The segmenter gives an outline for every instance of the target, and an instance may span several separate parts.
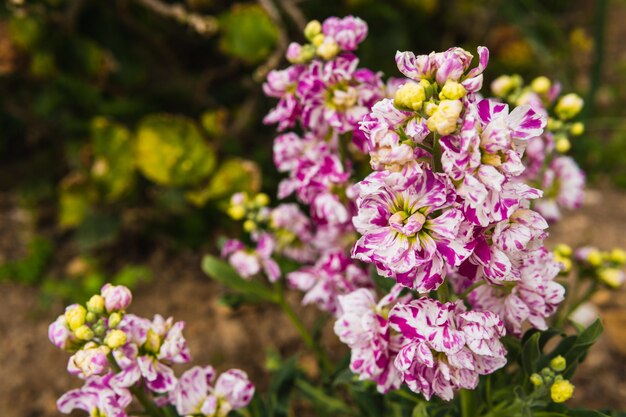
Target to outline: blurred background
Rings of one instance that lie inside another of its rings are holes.
[[[283,58],[288,41],[303,41],[302,29],[308,20],[353,14],[369,22],[369,36],[359,50],[362,65],[398,77],[393,57],[397,49],[425,53],[458,45],[472,51],[481,44],[492,51],[485,85],[500,74],[520,74],[528,81],[541,74],[562,82],[564,92],[576,92],[585,99],[585,134],[574,140],[571,153],[587,173],[590,189],[584,209],[567,216],[555,229],[556,239],[575,245],[593,244],[603,249],[626,245],[626,49],[626,1],[610,0],[446,0],[261,0],[257,1],[191,0],[177,2],[161,0],[6,0],[0,14],[0,334],[4,336],[0,351],[0,414],[4,416],[55,416],[54,399],[72,384],[62,376],[64,356],[47,343],[46,328],[65,302],[84,299],[107,281],[138,287],[137,311],[146,314],[162,311],[187,320],[192,353],[218,365],[246,366],[262,375],[264,352],[248,352],[259,339],[279,351],[296,351],[297,335],[274,330],[277,312],[251,307],[235,310],[223,306],[221,290],[204,278],[199,266],[201,254],[214,251],[219,235],[236,235],[238,227],[223,214],[227,200],[235,190],[264,191],[273,197],[279,179],[270,157],[274,129],[260,122],[275,101],[265,98],[260,87],[267,71],[285,65]],[[595,299],[607,322],[607,336],[580,377],[576,400],[588,406],[626,408],[626,332],[626,296],[622,293]],[[268,324],[246,329],[241,317],[255,317]],[[602,382],[593,374],[604,368]]]

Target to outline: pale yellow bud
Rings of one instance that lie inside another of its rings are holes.
[[[571,256],[573,252],[571,247],[570,246],[566,244],[560,243],[561,244],[557,244],[555,248],[555,252],[567,257]]]
[[[550,91],[551,84],[550,80],[546,77],[545,76],[541,76],[536,78],[531,82],[531,88],[535,93],[540,94],[546,94]]]
[[[462,101],[456,100],[441,100],[437,109],[427,121],[427,125],[430,130],[441,135],[449,135],[457,130],[457,122],[463,109]]]
[[[451,80],[447,80],[441,91],[439,95],[440,99],[458,100],[464,97],[467,93],[467,92],[464,86],[456,81]]]
[[[127,337],[124,331],[117,329],[115,329],[108,332],[104,340],[104,342],[109,348],[114,349],[118,348],[122,346],[126,343]]]
[[[572,397],[574,392],[574,385],[567,380],[560,380],[555,382],[552,386],[550,390],[550,395],[552,399],[555,403],[562,403],[566,401]]]
[[[620,264],[626,264],[626,251],[623,250],[619,248],[614,248],[610,253],[610,260],[615,263]]]
[[[313,37],[313,39],[311,39],[311,43],[316,47],[317,47],[323,44],[326,37],[322,34],[321,33]]]
[[[584,102],[581,97],[574,93],[570,93],[561,97],[555,108],[555,112],[561,119],[566,120],[570,119],[576,116],[582,109]]]
[[[583,134],[585,130],[585,127],[583,123],[581,122],[576,122],[575,124],[574,122],[570,128],[570,133],[575,136],[578,136]]]
[[[607,286],[611,288],[618,288],[623,284],[624,280],[624,274],[621,270],[614,268],[606,268],[598,271],[598,279]]]
[[[122,318],[121,314],[117,312],[113,312],[115,313],[110,314],[108,321],[108,327],[113,328],[117,327],[117,326],[120,322]]]
[[[424,88],[422,85],[414,82],[408,82],[401,86],[396,92],[394,98],[394,105],[399,108],[417,111],[422,107],[423,102],[426,98]]]
[[[227,210],[227,214],[233,219],[238,221],[243,219],[245,217],[246,211],[244,206],[240,205],[231,205]]]
[[[313,20],[309,22],[308,23],[304,30],[304,34],[307,39],[311,40],[321,33],[322,29],[322,27],[321,23],[317,20]]]
[[[563,122],[557,119],[555,119],[551,117],[549,117],[547,123],[547,129],[551,131],[554,131],[562,128],[563,124]]]
[[[254,221],[249,219],[250,220],[246,220],[243,224],[243,230],[249,233],[255,230],[256,230],[257,225],[256,224]]]
[[[429,102],[424,105],[424,111],[426,114],[426,115],[430,117],[431,116],[434,114],[438,107],[434,102]]]
[[[587,256],[587,260],[592,266],[596,266],[596,267],[601,265],[603,261],[603,258],[601,252],[596,249],[593,249],[588,252]]]
[[[150,328],[147,333],[146,340],[143,346],[146,351],[156,354],[160,351],[161,341],[161,337],[155,332]]]
[[[74,332],[75,335],[78,339],[88,341],[86,340],[91,340],[94,336],[94,332],[86,325],[81,325],[81,326],[77,328]]]
[[[543,378],[537,373],[533,373],[532,375],[531,373],[530,379],[531,383],[536,387],[541,387],[539,386],[543,385]]]
[[[89,300],[86,305],[89,312],[96,314],[100,314],[104,312],[105,302],[104,298],[100,295],[93,295]]]
[[[263,207],[267,206],[269,204],[270,200],[268,195],[264,193],[260,193],[255,196],[255,202],[258,206]]]
[[[513,77],[506,75],[502,75],[494,80],[491,84],[491,89],[494,95],[500,97],[504,97],[508,95],[516,86]]]
[[[562,356],[558,355],[550,361],[550,366],[553,370],[557,372],[561,372],[564,371],[567,365],[566,359]]]
[[[556,140],[555,145],[555,149],[560,153],[564,153],[568,152],[571,148],[571,144],[569,140],[565,137],[561,137]]]
[[[326,60],[329,60],[335,57],[340,51],[339,45],[331,38],[326,38],[321,45],[318,46],[316,51],[317,55]]]
[[[69,328],[74,331],[85,323],[86,319],[87,310],[81,305],[76,304],[68,308],[65,313],[65,318]]]

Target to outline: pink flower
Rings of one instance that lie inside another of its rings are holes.
[[[359,43],[360,43],[366,38],[368,30],[367,24],[360,18],[352,16],[348,16],[343,18],[333,17],[328,18],[323,22],[322,31],[323,34],[328,37],[332,37],[341,49],[345,51],[352,51],[357,49]]]
[[[347,294],[359,288],[368,288],[372,286],[372,282],[367,271],[358,266],[342,252],[331,252],[323,255],[314,266],[304,267],[287,275],[290,286],[306,292],[302,304],[316,304],[322,309],[332,314],[340,314],[338,299],[340,295]]]
[[[211,367],[202,368],[197,366],[183,373],[175,388],[170,394],[170,400],[175,406],[179,415],[200,415],[210,417],[224,417],[231,411],[245,407],[251,400],[254,394],[254,385],[249,381],[246,373],[237,369],[232,369],[222,374],[215,380],[215,370]]]
[[[236,240],[230,240],[226,242],[222,250],[222,257],[228,257],[229,262],[242,278],[248,279],[257,274],[263,269],[270,282],[274,282],[279,279],[281,274],[279,266],[271,257],[275,248],[275,244],[271,235],[267,233],[262,233],[257,238],[257,247],[253,250],[246,249],[245,245],[241,242]]]
[[[482,285],[474,290],[470,295],[469,299],[474,309],[494,312],[503,318],[508,331],[515,336],[521,336],[524,324],[529,323],[532,327],[542,330],[547,329],[546,319],[554,313],[564,298],[565,291],[562,285],[554,281],[560,270],[560,266],[549,252],[542,247],[527,254],[520,268],[520,280],[505,286]]]
[[[90,377],[81,388],[72,390],[63,395],[57,402],[57,407],[62,413],[69,414],[76,409],[85,411],[91,415],[100,415],[110,417],[127,417],[128,415],[125,410],[131,403],[132,397],[129,392],[125,389],[117,387],[111,384],[113,375],[112,372],[100,377]]]
[[[61,349],[65,350],[72,346],[77,340],[73,333],[69,328],[66,320],[64,315],[60,315],[54,322],[49,325],[48,330],[48,336],[50,341],[56,346]]]
[[[109,370],[108,355],[110,351],[109,347],[96,345],[95,343],[90,342],[71,356],[68,362],[67,369],[70,374],[85,378],[95,375],[101,375]]]
[[[404,381],[412,391],[423,394],[429,400],[434,394],[445,400],[451,400],[456,389],[474,389],[478,383],[478,376],[492,373],[506,364],[506,352],[499,339],[505,334],[504,325],[496,314],[489,312],[466,312],[462,302],[444,304],[438,301],[424,297],[406,304],[396,304],[389,313],[390,327],[404,336],[404,342],[395,360],[395,365],[402,374]]]
[[[105,284],[101,290],[101,294],[105,301],[105,306],[106,310],[110,313],[114,311],[120,311],[125,310],[129,306],[132,301],[132,294],[128,288],[124,286],[120,285],[115,286],[110,284]]]
[[[402,382],[400,373],[395,367],[393,362],[401,344],[402,335],[392,335],[387,318],[389,309],[399,300],[408,301],[407,297],[398,298],[403,287],[396,284],[387,296],[376,303],[375,294],[373,290],[362,288],[338,297],[341,312],[334,326],[334,331],[343,343],[347,344],[351,350],[350,370],[359,376],[359,380],[370,380],[376,383],[379,392],[385,393],[393,389],[398,389]]]
[[[280,131],[294,127],[301,114],[301,104],[298,98],[295,94],[295,89],[299,79],[306,68],[300,65],[294,65],[282,70],[273,70],[268,73],[266,82],[263,85],[263,90],[266,95],[270,97],[275,97],[280,99],[276,107],[270,111],[263,121],[266,124],[271,124],[278,123],[278,128]]]
[[[535,209],[550,221],[556,221],[561,218],[560,207],[567,209],[574,209],[580,207],[584,197],[585,175],[572,158],[565,156],[560,156],[553,160],[544,174],[543,185],[545,192],[545,197],[535,202]]]
[[[313,226],[310,219],[302,212],[297,204],[290,203],[288,204],[280,204],[270,212],[270,227],[273,233],[277,252],[293,260],[300,262],[310,262],[314,260],[316,251],[310,246],[313,239]]]
[[[399,188],[393,183],[389,184],[390,174],[385,171],[373,173],[357,185],[359,191],[358,206],[358,213],[353,222],[358,232],[362,234],[353,249],[352,254],[356,259],[375,264],[380,274],[395,278],[397,282],[421,292],[426,292],[436,289],[443,281],[447,266],[457,266],[471,254],[472,243],[459,238],[463,215],[455,206],[456,197],[453,186],[445,175],[433,173],[427,169],[416,175],[410,184]]]

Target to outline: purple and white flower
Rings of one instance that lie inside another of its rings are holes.
[[[249,249],[241,242],[237,240],[230,240],[226,242],[222,250],[222,257],[227,258],[229,262],[241,277],[245,279],[249,279],[263,270],[270,282],[275,282],[280,278],[281,274],[279,266],[271,257],[275,248],[274,240],[270,234],[266,233],[261,233],[257,238],[257,247],[254,249]]]

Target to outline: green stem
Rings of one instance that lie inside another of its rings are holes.
[[[442,173],[443,171],[441,161],[442,151],[438,136],[435,132],[434,134],[432,151],[433,161],[433,171],[437,173]]]
[[[461,294],[459,296],[460,299],[466,299],[469,294],[475,289],[487,283],[485,282],[487,281],[479,281],[473,284],[469,287]]]
[[[421,403],[422,401],[423,400],[416,396],[402,390],[395,390],[390,392],[402,398],[407,399],[417,404]]]
[[[469,417],[473,415],[472,410],[472,404],[473,400],[471,391],[464,389],[460,389],[461,417]]]

